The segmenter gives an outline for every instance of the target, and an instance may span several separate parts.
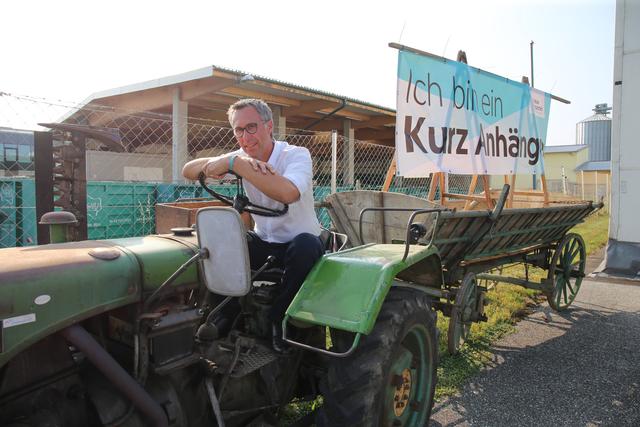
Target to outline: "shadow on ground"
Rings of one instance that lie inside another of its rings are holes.
[[[603,287],[587,292],[587,297],[562,314],[549,311],[546,305],[518,324],[517,332],[500,340],[493,348],[494,356],[490,368],[484,370],[470,381],[458,395],[435,404],[430,426],[448,427],[465,426],[640,426],[640,286],[624,290]],[[618,298],[633,298],[622,307],[610,301],[611,292],[618,292]],[[592,288],[598,284],[585,285]]]

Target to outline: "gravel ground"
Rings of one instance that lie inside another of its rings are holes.
[[[495,345],[492,363],[463,387],[460,394],[435,404],[429,426],[640,426],[640,285],[627,282],[612,283],[612,281],[584,280],[576,301],[565,313],[555,313],[544,304],[530,316],[518,323],[516,332],[502,339]]]

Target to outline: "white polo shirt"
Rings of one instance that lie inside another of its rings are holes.
[[[268,161],[274,168],[277,173],[292,182],[297,188],[300,194],[299,200],[289,205],[288,211],[285,215],[277,217],[267,217],[251,214],[255,224],[254,231],[262,240],[270,242],[285,243],[290,241],[301,233],[308,233],[318,236],[322,230],[314,210],[312,162],[308,148],[291,145],[284,141],[274,141],[274,148]],[[243,180],[244,190],[252,203],[273,209],[283,209],[283,204],[266,196],[248,181]],[[246,156],[248,155],[241,149],[232,154]]]

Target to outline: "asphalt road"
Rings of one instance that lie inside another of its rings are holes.
[[[457,427],[474,426],[640,426],[640,284],[603,282],[605,281],[584,280],[575,302],[565,313],[552,312],[545,303],[531,315],[517,324],[517,331],[496,343],[492,364],[467,383],[460,394],[435,404],[429,426]]]

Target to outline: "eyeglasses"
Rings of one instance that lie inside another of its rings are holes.
[[[250,123],[248,124],[244,127],[235,127],[233,130],[235,136],[239,138],[243,136],[245,132],[252,135],[256,133],[258,129],[258,123],[253,122],[255,123]]]

